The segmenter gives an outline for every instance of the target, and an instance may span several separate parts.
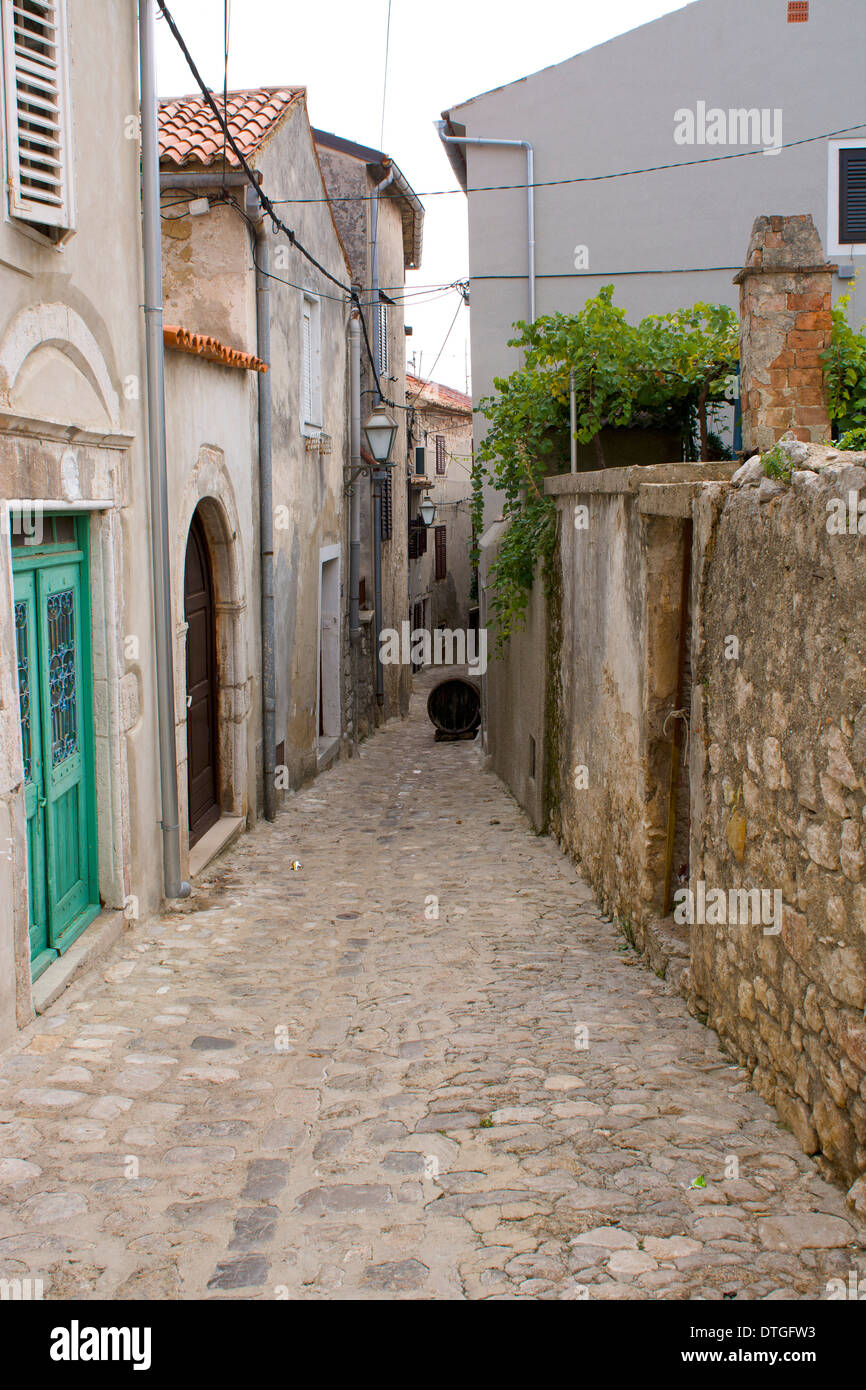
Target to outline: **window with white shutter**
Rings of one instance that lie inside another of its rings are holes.
[[[390,362],[389,357],[389,324],[388,305],[381,303],[377,306],[376,332],[378,351],[379,373],[383,379],[389,375]]]
[[[305,301],[303,311],[303,341],[302,345],[303,357],[303,417],[305,423],[311,423],[313,414],[312,379],[312,307],[309,301]]]
[[[302,316],[301,408],[301,429],[307,433],[318,432],[322,425],[321,346],[320,305],[319,300],[305,295],[303,299]]]
[[[3,23],[3,51],[9,208],[10,214],[59,239],[73,228],[67,37],[65,0],[1,0]]]

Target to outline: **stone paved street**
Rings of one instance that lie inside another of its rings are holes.
[[[633,954],[554,843],[536,835],[471,743],[435,744],[425,712],[427,679],[417,682],[410,721],[390,725],[291,801],[274,826],[262,823],[216,863],[181,911],[132,929],[97,971],[73,986],[0,1060],[0,1277],[43,1277],[47,1297],[170,1298],[582,1298],[826,1298],[826,1280],[866,1268],[862,1238],[838,1188],[828,1184],[679,998]]]

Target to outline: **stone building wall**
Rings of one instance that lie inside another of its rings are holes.
[[[866,1170],[866,629],[866,541],[862,531],[828,532],[838,509],[866,496],[866,455],[841,454],[824,446],[783,445],[795,464],[790,485],[764,478],[757,467],[745,467],[736,489],[707,489],[695,506],[696,592],[700,598],[699,626],[695,634],[695,695],[692,724],[692,888],[760,889],[777,894],[782,911],[769,922],[696,923],[691,930],[691,985],[693,1002],[752,1073],[755,1086],[777,1109],[807,1152],[821,1152],[849,1180]]]

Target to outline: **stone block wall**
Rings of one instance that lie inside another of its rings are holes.
[[[691,989],[694,1009],[705,1014],[808,1153],[822,1153],[849,1182],[866,1171],[866,596],[866,535],[827,528],[840,506],[866,497],[866,458],[790,441],[782,446],[796,462],[790,486],[764,478],[747,465],[734,488],[706,488],[695,504],[695,593],[699,601],[693,653],[695,676],[691,741],[692,825],[691,887],[703,880],[706,889],[762,889],[779,895],[779,920],[697,923],[691,928]]]
[[[741,383],[743,442],[745,451],[766,450],[789,429],[802,441],[828,441],[830,433],[820,355],[830,343],[832,277],[835,267],[825,262],[821,241],[810,216],[762,216],[755,220],[744,268],[734,279],[740,286],[741,340]]]

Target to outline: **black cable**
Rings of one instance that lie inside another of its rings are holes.
[[[217,104],[202,78],[187,46],[164,0],[157,0],[160,11],[177,43],[204,98],[214,115],[223,132],[225,140],[231,148],[256,195],[260,205],[269,218],[275,231],[281,231],[303,256],[330,281],[354,299],[355,292],[327,270],[306,248],[297,238],[294,231],[279,218],[271,201],[261,189],[255,175],[233,137],[227,123],[221,115]]]
[[[281,231],[303,256],[331,282],[341,289],[357,307],[366,347],[378,393],[381,399],[392,408],[400,408],[383,394],[358,293],[350,286],[344,284],[321,264],[298,239],[293,231],[278,216],[270,199],[261,189],[255,175],[233,137],[227,123],[222,117],[212,94],[204,82],[192,56],[164,0],[156,0],[160,11],[183,54],[189,68],[205,100],[213,113],[251,186],[263,211],[268,215],[275,231]]]
[[[465,190],[461,188],[429,190],[414,194],[418,198],[498,191],[513,191],[606,181],[658,172],[687,168],[741,158],[763,156],[766,150],[746,150],[688,161],[679,161],[661,165],[590,176],[577,176],[551,180],[471,187]],[[866,129],[866,122],[779,145],[778,150],[790,149]],[[273,200],[275,205],[346,201],[365,201],[368,195],[335,195],[334,197],[310,199],[288,198]]]
[[[430,370],[430,376],[424,381],[419,389],[408,404],[411,408],[420,396],[425,387],[430,384],[433,375],[452,331],[456,323],[461,307],[463,307],[463,297],[458,304],[457,309],[443,341],[432,368]]]

